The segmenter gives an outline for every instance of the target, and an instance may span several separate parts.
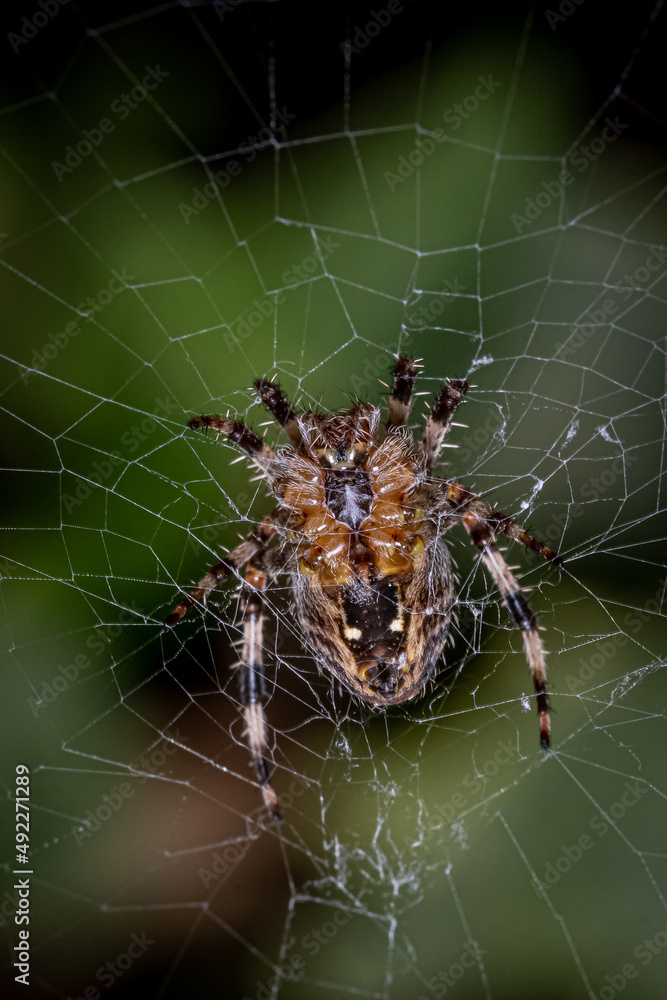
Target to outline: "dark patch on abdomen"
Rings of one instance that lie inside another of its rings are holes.
[[[374,582],[370,588],[360,584],[354,587],[343,587],[343,609],[346,627],[359,629],[361,636],[358,640],[345,639],[346,644],[360,653],[383,647],[387,652],[398,651],[404,642],[404,630],[391,630],[390,625],[399,615],[399,598],[396,584],[386,577]]]

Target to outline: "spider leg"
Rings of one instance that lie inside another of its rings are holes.
[[[281,819],[277,797],[270,782],[268,764],[264,755],[266,747],[266,722],[263,706],[265,697],[263,665],[263,624],[262,595],[267,583],[267,570],[276,573],[282,571],[290,550],[266,549],[275,532],[284,512],[277,510],[268,516],[224,559],[211,568],[193,589],[165,620],[165,624],[172,625],[187,613],[190,607],[205,602],[211,591],[226,581],[234,570],[247,563],[241,598],[243,613],[243,643],[242,658],[238,668],[240,696],[246,728],[245,732],[265,804],[277,822]]]
[[[491,527],[493,531],[501,532],[511,539],[519,542],[526,547],[536,552],[542,557],[551,561],[558,566],[562,565],[563,561],[562,557],[533,536],[523,527],[517,524],[510,518],[500,511],[493,510],[484,500],[457,483],[447,482],[446,487],[446,498],[450,510],[453,503],[455,513],[461,507],[464,523],[467,515],[471,515],[473,519]],[[472,539],[477,544],[476,537]]]
[[[483,561],[499,589],[504,602],[517,625],[522,629],[523,643],[526,656],[533,678],[540,725],[540,740],[542,748],[547,749],[550,743],[550,720],[548,700],[546,690],[546,672],[545,653],[533,611],[523,596],[518,582],[501,554],[495,546],[495,538],[490,518],[480,519],[472,512],[467,511],[462,517],[463,523],[471,539],[481,552]]]
[[[211,567],[179,605],[175,608],[165,620],[165,625],[172,626],[185,615],[190,608],[197,604],[205,603],[210,593],[225,582],[235,569],[239,568],[263,551],[276,531],[273,515],[269,515],[247,535],[246,539],[228,553],[227,557]]]
[[[262,594],[266,588],[267,572],[249,563],[247,567],[241,595],[244,622],[242,662],[238,665],[240,698],[246,727],[245,731],[257,778],[265,804],[276,822],[282,821],[277,797],[270,780],[269,767],[265,754],[267,746],[267,727],[264,709],[265,694],[263,652],[263,606]]]
[[[421,444],[422,451],[426,457],[428,469],[432,468],[439,456],[442,449],[445,436],[451,425],[453,416],[469,387],[467,380],[452,380],[443,387],[434,405],[425,427]]]
[[[412,358],[400,357],[393,370],[394,377],[392,395],[389,400],[387,424],[388,428],[405,426],[409,417],[412,405],[412,397],[418,366]]]
[[[270,381],[258,379],[253,382],[253,387],[257,394],[259,400],[272,415],[296,447],[301,447],[303,443],[297,416],[292,409],[287,398],[278,385]]]
[[[225,582],[235,568],[241,567],[265,547],[275,532],[274,515],[270,515],[262,521],[258,527],[250,532],[244,541],[229,553],[227,557],[211,567],[205,575],[165,620],[165,624],[171,626],[186,614],[191,607],[198,603],[205,603],[211,591]],[[251,430],[244,423],[213,415],[194,418],[187,423],[191,429],[210,428],[226,435],[230,441],[238,445],[266,475],[275,456],[272,450]]]
[[[241,421],[233,421],[228,418],[224,418],[214,416],[201,416],[190,420],[187,426],[192,429],[211,428],[226,435],[228,439],[244,451],[261,470],[266,473],[269,466],[275,458],[273,451],[251,430]]]

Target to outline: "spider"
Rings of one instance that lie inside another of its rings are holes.
[[[407,426],[419,364],[409,357],[400,357],[395,365],[385,433],[380,441],[381,409],[364,401],[336,413],[294,412],[278,384],[260,378],[252,384],[257,397],[285,432],[290,443],[275,452],[242,422],[216,416],[201,416],[188,421],[190,429],[213,429],[239,447],[262,473],[279,505],[222,560],[212,567],[165,620],[172,627],[192,606],[205,603],[210,593],[246,565],[241,594],[244,636],[238,675],[248,743],[264,803],[277,822],[281,816],[267,761],[263,652],[263,597],[269,580],[282,573],[289,575],[296,610],[305,638],[321,665],[364,702],[384,708],[419,696],[433,675],[447,639],[455,604],[455,574],[442,535],[457,525],[463,525],[522,633],[525,652],[533,677],[542,747],[549,748],[550,720],[546,688],[545,654],[536,620],[510,568],[495,545],[499,532],[559,565],[562,558],[518,525],[454,480],[432,478],[431,473],[456,410],[469,388],[467,380],[449,380],[437,396],[420,441],[415,443]]]

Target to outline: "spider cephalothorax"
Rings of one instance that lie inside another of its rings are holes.
[[[381,409],[364,402],[337,413],[294,412],[277,384],[263,380],[253,383],[257,396],[287,433],[290,444],[274,452],[242,423],[219,417],[197,417],[188,424],[194,428],[212,427],[238,445],[260,469],[279,505],[238,547],[206,574],[166,621],[172,625],[194,604],[202,601],[239,566],[247,564],[242,596],[246,626],[240,680],[248,737],[264,799],[277,819],[280,814],[264,754],[266,746],[262,662],[262,595],[270,578],[282,572],[290,576],[296,609],[305,637],[320,663],[361,699],[377,706],[388,706],[419,696],[433,674],[447,638],[455,601],[454,578],[449,553],[440,536],[457,524],[464,525],[523,634],[525,651],[534,677],[542,746],[550,745],[544,652],[535,619],[512,573],[494,544],[499,531],[556,562],[556,554],[454,480],[433,480],[430,473],[456,408],[469,388],[467,381],[451,381],[441,390],[417,446],[406,428],[417,370],[414,360],[400,357],[395,367],[386,432],[380,441]],[[281,543],[268,547],[276,534]]]

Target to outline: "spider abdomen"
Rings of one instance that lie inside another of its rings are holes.
[[[319,661],[333,673],[347,688],[369,703],[377,705],[396,704],[419,696],[432,675],[447,638],[454,600],[453,577],[447,549],[436,538],[421,552],[409,558],[409,572],[382,575],[365,583],[360,574],[348,584],[335,586],[314,586],[300,575],[294,580],[294,584],[302,628]]]

